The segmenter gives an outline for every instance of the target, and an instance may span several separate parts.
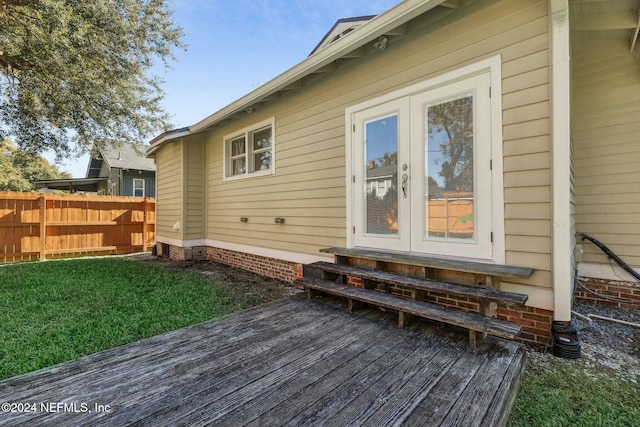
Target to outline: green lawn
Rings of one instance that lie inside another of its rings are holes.
[[[618,372],[595,361],[583,358],[576,360],[564,359],[546,355],[535,355],[528,362],[527,368],[521,380],[521,386],[506,427],[631,427],[640,426],[640,379],[626,372]]]
[[[245,307],[250,301],[241,295],[222,290],[215,286],[215,278],[207,278],[196,273],[175,270],[124,258],[92,258],[6,265],[0,267],[0,379],[39,369],[151,336],[224,315]]]

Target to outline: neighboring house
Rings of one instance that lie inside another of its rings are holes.
[[[264,85],[190,127],[162,134],[152,141],[148,154],[155,158],[158,171],[157,239],[161,251],[177,258],[206,257],[290,281],[301,273],[301,263],[333,259],[318,251],[325,247],[367,248],[533,268],[535,273],[528,279],[502,279],[500,289],[529,295],[525,310],[498,313],[525,324],[525,340],[546,343],[551,320],[570,321],[575,273],[595,279],[629,279],[592,245],[577,242],[576,233],[583,232],[598,237],[632,265],[640,267],[640,167],[640,57],[638,46],[638,1],[501,0],[455,1],[407,0],[317,50],[306,59]],[[396,199],[372,219],[366,203],[381,204],[365,194],[372,191],[367,166],[387,154],[395,156],[396,172],[376,181],[376,191],[396,187]],[[465,229],[448,236],[430,228],[429,213],[434,203],[448,203],[448,193],[464,208],[453,221]]]
[[[395,189],[395,184],[397,181],[397,177],[398,169],[396,165],[388,166],[382,166],[378,167],[370,164],[366,173],[365,183],[367,195],[372,195],[378,198],[383,198],[391,191]]]
[[[102,195],[146,197],[155,197],[155,162],[144,154],[145,147],[137,147],[128,143],[108,144],[100,148],[96,147],[89,161],[85,178],[76,178],[64,180],[36,181],[36,188],[44,188],[74,192],[94,193]]]

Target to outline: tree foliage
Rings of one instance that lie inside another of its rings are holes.
[[[140,143],[168,127],[168,117],[159,104],[162,99],[161,78],[150,71],[158,59],[166,66],[174,48],[182,48],[182,29],[171,23],[171,13],[163,0],[0,0],[0,138],[13,137],[20,147],[30,152],[42,152],[48,149],[54,150],[59,158],[71,156],[74,148],[86,153],[97,140],[122,140]]]
[[[42,180],[71,178],[70,174],[59,171],[59,169],[37,154],[24,151],[17,147],[10,140],[0,140],[0,191],[14,191],[21,192],[35,190],[34,182]]]
[[[469,96],[429,107],[428,117],[429,123],[429,134],[434,135],[442,132],[446,134],[445,142],[440,144],[441,156],[441,168],[438,175],[444,178],[444,186],[446,191],[462,191],[469,192],[473,191],[473,98]]]

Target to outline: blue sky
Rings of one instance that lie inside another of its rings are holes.
[[[400,0],[167,0],[170,8],[174,11],[174,22],[184,28],[187,51],[175,51],[177,61],[171,62],[171,69],[159,72],[166,82],[164,88],[166,95],[163,105],[171,115],[174,128],[192,125],[270,80],[305,59],[338,19],[349,17],[380,14],[400,2]],[[67,160],[60,168],[69,172],[75,177],[85,177],[88,157],[83,156],[78,159]]]

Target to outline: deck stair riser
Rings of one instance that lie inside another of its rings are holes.
[[[515,339],[521,331],[521,326],[515,323],[460,310],[436,305],[426,302],[401,298],[375,291],[337,284],[320,279],[307,277],[296,280],[309,291],[318,291],[349,299],[350,308],[353,300],[397,311],[400,313],[399,324],[403,326],[403,317],[407,314],[462,327],[477,332],[484,333],[508,339]]]
[[[523,325],[495,318],[496,304],[523,307],[528,299],[527,295],[498,290],[501,277],[529,278],[534,271],[528,268],[481,263],[470,261],[357,249],[329,248],[321,251],[336,255],[336,263],[318,262],[304,266],[303,278],[296,280],[295,284],[307,290],[309,298],[319,294],[328,294],[347,299],[349,312],[363,303],[398,312],[398,325],[402,327],[416,316],[468,329],[470,346],[475,347],[487,334],[508,339],[517,339]],[[480,285],[455,283],[433,277],[431,273],[437,271],[459,272],[475,275],[480,278]],[[455,301],[477,301],[479,312],[472,312],[465,308],[437,304],[440,295],[445,295]],[[418,266],[417,275],[408,271],[403,274],[386,270],[391,265]],[[420,267],[425,269],[421,274]]]
[[[354,277],[373,282],[388,284],[429,292],[445,293],[460,297],[467,297],[487,300],[493,302],[509,305],[524,306],[528,298],[527,295],[474,286],[451,283],[422,278],[399,275],[385,272],[368,270],[346,265],[341,265],[324,262],[316,262],[305,267],[305,277],[308,271],[314,269],[317,273],[312,275],[317,277],[322,276],[324,272],[332,273],[338,275]]]

